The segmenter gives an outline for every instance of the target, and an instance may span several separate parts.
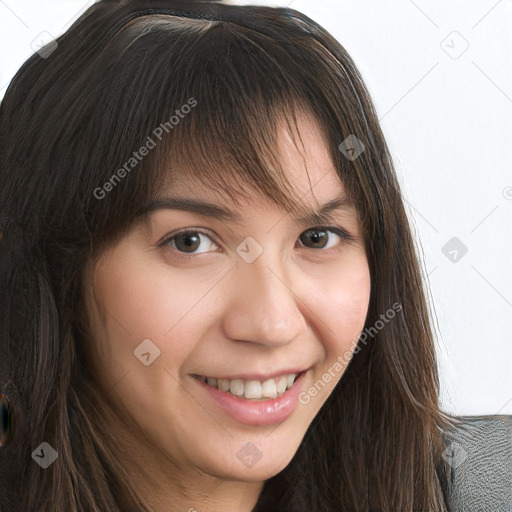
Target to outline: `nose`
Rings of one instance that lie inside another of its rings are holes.
[[[304,306],[302,300],[283,277],[283,272],[280,265],[270,265],[269,259],[262,255],[250,264],[240,260],[233,270],[228,287],[230,295],[225,304],[225,313],[223,319],[223,327],[225,335],[230,339],[255,343],[270,347],[284,345],[292,341],[302,334],[307,329],[307,323],[302,312]]]

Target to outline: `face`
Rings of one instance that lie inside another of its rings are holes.
[[[298,220],[263,197],[255,195],[244,199],[235,212],[240,218],[228,219],[182,209],[174,202],[150,211],[148,222],[142,222],[102,256],[93,269],[87,303],[91,324],[90,362],[96,382],[115,407],[130,419],[121,435],[131,436],[138,459],[166,470],[166,474],[197,474],[248,482],[262,482],[282,470],[292,458],[310,424],[342,376],[366,318],[370,292],[369,269],[356,210],[349,202],[330,212],[332,218],[327,225]],[[314,120],[302,114],[299,125],[305,149],[299,153],[286,129],[279,132],[280,159],[310,212],[345,194]],[[179,179],[163,196],[205,202],[232,212],[232,205],[198,184]]]

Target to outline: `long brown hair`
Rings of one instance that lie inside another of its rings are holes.
[[[298,110],[309,110],[318,120],[329,143],[331,158],[350,198],[356,203],[365,236],[372,286],[367,320],[357,350],[338,385],[313,421],[291,463],[266,483],[254,512],[367,511],[447,511],[443,434],[454,420],[439,410],[435,348],[417,255],[392,162],[372,101],[354,62],[340,43],[307,16],[288,8],[225,5],[209,1],[103,0],[90,7],[54,45],[28,59],[11,82],[0,109],[0,227],[4,233],[1,241],[2,357],[1,392],[9,399],[16,422],[13,438],[1,449],[0,511],[120,512],[128,501],[137,511],[149,510],[115,455],[122,448],[102,423],[108,413],[87,369],[84,346],[88,333],[83,304],[83,270],[140,218],[140,210],[175,169],[208,184],[234,201],[251,186],[290,212],[302,208],[277,161],[276,124],[283,119],[294,125]],[[32,461],[31,454],[44,440],[58,452],[58,460],[46,471]],[[349,158],[339,148],[349,135],[361,140],[364,150],[357,158]],[[392,310],[398,313],[381,328],[383,314]],[[135,158],[133,153],[143,146],[148,149],[146,158]]]

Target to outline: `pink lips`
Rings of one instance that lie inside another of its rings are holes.
[[[306,372],[302,372],[296,379],[292,387],[279,397],[265,400],[250,400],[238,397],[228,392],[225,392],[211,386],[200,380],[193,378],[210,399],[226,413],[234,419],[239,422],[247,425],[258,426],[270,425],[280,423],[290,416],[296,408],[298,404],[298,395],[300,394]]]

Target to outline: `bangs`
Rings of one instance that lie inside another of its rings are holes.
[[[341,156],[338,146],[348,134],[358,134],[367,146],[365,120],[361,118],[343,70],[331,52],[301,29],[296,28],[291,39],[285,31],[271,34],[233,22],[162,14],[160,9],[157,14],[146,11],[126,12],[116,20],[108,16],[92,30],[83,27],[83,38],[63,36],[58,47],[84,56],[78,59],[40,61],[34,58],[29,65],[38,67],[37,87],[25,100],[25,111],[48,128],[39,137],[29,131],[16,134],[32,142],[30,155],[21,151],[22,145],[12,147],[12,160],[22,160],[28,168],[40,167],[40,179],[31,181],[34,186],[19,199],[25,205],[36,202],[43,188],[47,198],[38,216],[27,205],[24,223],[37,233],[40,225],[45,239],[77,239],[80,233],[80,243],[89,248],[93,258],[118,240],[144,215],[144,206],[156,199],[177,180],[205,187],[235,205],[258,194],[292,215],[303,216],[309,209],[305,196],[315,192],[306,164],[305,147],[299,128],[299,116],[311,122],[324,140],[333,166],[349,200],[374,219],[372,196],[363,197],[364,210],[358,206],[362,188],[377,169],[369,165],[365,154],[354,163]],[[309,185],[305,194],[283,165],[281,140],[284,133],[302,158]],[[287,24],[293,11],[282,10]],[[56,202],[58,209],[45,209]],[[51,73],[44,67],[51,64]]]
[[[272,104],[261,102],[261,110],[256,114],[235,106],[213,110],[198,110],[189,121],[184,123],[170,136],[163,148],[164,153],[162,161],[152,163],[157,167],[152,171],[159,174],[158,191],[165,187],[172,187],[174,180],[183,178],[203,185],[217,195],[238,206],[245,199],[249,200],[256,194],[269,200],[289,213],[303,214],[308,210],[304,203],[305,194],[292,184],[289,173],[281,164],[283,147],[278,146],[281,130],[286,127],[296,149],[303,152],[304,148],[297,124],[297,115],[308,109],[292,103]],[[228,118],[232,126],[222,126]]]
[[[125,191],[119,194],[131,198],[133,220],[140,214],[135,207],[142,200],[128,189],[142,189],[141,179],[146,180],[148,197],[143,200],[151,200],[159,196],[164,187],[172,187],[173,180],[179,177],[202,185],[235,204],[257,192],[291,214],[304,214],[307,210],[303,200],[304,193],[294,187],[280,162],[279,133],[285,127],[298,152],[305,150],[296,119],[300,113],[315,121],[327,144],[329,135],[323,129],[321,119],[305,90],[308,85],[306,77],[301,80],[294,61],[285,49],[263,34],[231,23],[205,20],[195,20],[159,15],[141,17],[132,21],[120,31],[114,44],[123,62],[117,63],[129,77],[137,69],[139,90],[129,89],[125,96],[132,96],[134,124],[145,123],[137,129],[146,144],[153,146],[140,169],[130,176]]]

